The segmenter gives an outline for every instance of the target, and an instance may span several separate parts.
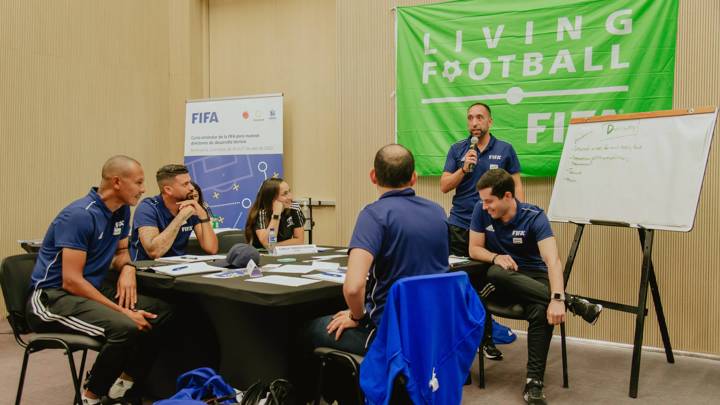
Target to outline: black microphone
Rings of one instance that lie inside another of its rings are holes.
[[[473,149],[477,151],[477,148],[478,138],[474,136],[471,139],[470,144],[471,142],[470,149]],[[470,173],[473,172],[476,165],[475,163],[470,163],[468,167],[468,171],[466,172]]]

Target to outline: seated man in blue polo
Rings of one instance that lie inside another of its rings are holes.
[[[187,168],[183,165],[170,164],[162,167],[157,171],[156,178],[160,194],[143,200],[135,211],[133,222],[133,231],[131,236],[130,253],[133,261],[142,260],[152,260],[160,257],[184,255],[190,236],[194,232],[202,249],[209,254],[217,253],[218,241],[210,222],[210,218],[207,212],[193,197],[195,193]]]
[[[158,299],[137,294],[135,268],[131,266],[128,245],[130,206],[136,205],[144,191],[144,174],[141,165],[134,159],[124,156],[114,156],[103,165],[100,188],[92,188],[87,195],[64,208],[51,223],[45,236],[31,278],[31,293],[27,303],[27,320],[34,331],[82,334],[102,340],[103,344],[93,366],[81,400],[83,405],[100,404],[100,397],[107,394],[111,398],[122,398],[134,382],[144,377],[149,370],[162,338],[161,334],[171,314],[170,305]],[[110,269],[118,272],[116,283],[105,278]]]
[[[365,354],[383,314],[387,295],[394,282],[405,277],[448,272],[448,258],[447,227],[444,210],[438,204],[415,195],[413,188],[417,179],[414,169],[414,159],[410,151],[400,145],[392,144],[380,149],[375,156],[374,168],[370,173],[370,179],[377,189],[380,196],[378,200],[366,206],[359,214],[348,250],[349,257],[343,293],[349,309],[312,321],[310,331],[313,347],[332,347],[358,354]]]
[[[547,217],[540,207],[518,201],[513,194],[516,190],[513,177],[503,169],[491,169],[482,176],[477,184],[480,200],[475,207],[470,226],[470,255],[473,259],[493,264],[487,271],[487,286],[482,290],[486,300],[507,303],[518,303],[524,306],[529,324],[527,338],[528,346],[527,378],[523,398],[530,404],[546,404],[543,388],[543,380],[547,356],[554,326],[564,321],[566,308],[590,323],[595,323],[603,307],[564,292],[563,271],[555,239]]]
[[[493,122],[490,105],[482,103],[474,103],[467,110],[467,126],[469,135],[452,145],[447,155],[445,166],[440,181],[440,190],[445,193],[455,190],[449,217],[449,241],[451,254],[464,257],[468,257],[469,233],[470,222],[473,210],[479,200],[475,186],[481,175],[492,168],[502,168],[509,172],[515,181],[515,196],[522,201],[524,197],[520,175],[520,164],[516,153],[511,144],[495,138],[490,132]],[[492,339],[492,324],[489,312],[486,322],[486,332],[483,344],[483,353],[489,360],[502,360],[502,353],[495,346]]]

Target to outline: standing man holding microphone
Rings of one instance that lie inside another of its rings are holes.
[[[467,123],[469,136],[453,144],[448,153],[443,173],[440,179],[440,190],[445,193],[455,190],[448,220],[450,253],[459,256],[468,257],[469,231],[473,210],[479,199],[476,185],[481,176],[490,169],[501,168],[511,174],[515,183],[515,197],[521,201],[525,201],[520,176],[520,165],[516,152],[510,144],[494,137],[490,132],[493,121],[490,107],[486,104],[477,102],[471,105],[467,111]],[[484,349],[484,353],[487,358],[497,360],[502,359],[502,353],[493,345],[491,337],[491,323],[488,319]]]

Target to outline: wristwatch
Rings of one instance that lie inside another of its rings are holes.
[[[207,223],[211,221],[210,217],[208,217],[204,219],[201,219],[200,218],[199,223]]]
[[[280,215],[276,214],[273,214],[272,217],[273,220],[278,220],[280,219]]]
[[[564,294],[555,292],[557,293],[555,293],[552,294],[552,300],[557,301],[564,302],[565,300]]]
[[[348,314],[350,319],[354,321],[359,322],[367,315],[367,311],[364,310],[363,312],[363,316],[361,318],[357,319],[354,318],[352,312],[353,311],[349,311]]]

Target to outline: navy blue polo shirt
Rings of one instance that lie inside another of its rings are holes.
[[[144,249],[139,239],[138,228],[146,226],[155,227],[161,232],[165,230],[175,217],[165,206],[161,195],[157,195],[143,200],[138,206],[134,214],[130,247],[131,261],[144,260],[151,259]],[[181,226],[171,247],[163,256],[179,256],[184,255],[191,234],[195,225],[199,223],[199,218],[193,215]]]
[[[32,289],[45,288],[62,288],[62,248],[70,248],[86,252],[86,260],[82,276],[95,287],[99,288],[116,252],[119,241],[127,237],[130,229],[130,209],[126,204],[113,212],[110,211],[97,193],[97,188],[92,188],[86,196],[73,202],[62,210],[51,223],[44,238],[31,278]]]
[[[542,270],[547,271],[547,267],[542,258],[539,251],[538,242],[554,236],[547,217],[543,210],[537,206],[517,201],[517,213],[508,223],[504,223],[500,220],[495,220],[484,210],[481,201],[476,205],[473,212],[470,230],[485,234],[485,249],[498,254],[510,255],[517,264],[520,270]]]
[[[374,258],[366,286],[366,309],[375,325],[379,325],[390,288],[396,280],[406,277],[447,272],[449,251],[445,213],[442,207],[431,201],[417,196],[412,188],[387,191],[376,201],[366,206],[359,214],[349,246],[349,251],[355,248],[361,248],[371,253]]]
[[[516,153],[509,143],[499,140],[490,133],[490,141],[483,152],[478,152],[478,162],[473,172],[466,174],[456,188],[453,198],[448,222],[453,225],[464,229],[468,229],[475,204],[480,200],[476,187],[477,182],[486,171],[496,168],[501,168],[512,174],[520,172],[520,164]],[[444,169],[445,172],[454,173],[463,166],[465,156],[470,149],[472,135],[452,145],[448,153]]]

